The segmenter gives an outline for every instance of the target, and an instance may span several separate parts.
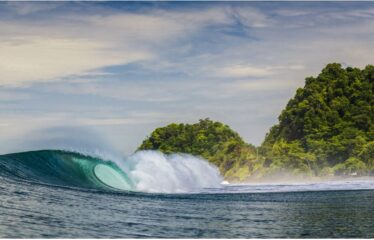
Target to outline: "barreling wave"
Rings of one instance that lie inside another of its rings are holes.
[[[25,181],[55,186],[62,186],[84,188],[111,191],[134,191],[168,193],[197,192],[205,188],[211,188],[220,187],[220,183],[223,179],[219,174],[218,170],[207,162],[189,155],[165,155],[159,152],[147,151],[138,152],[122,161],[115,160],[111,161],[95,156],[90,156],[80,153],[58,150],[42,150],[1,155],[0,158],[0,176],[20,179]]]

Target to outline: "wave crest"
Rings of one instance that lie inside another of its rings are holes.
[[[129,177],[134,181],[137,191],[148,192],[176,193],[191,192],[198,192],[205,188],[218,188],[223,179],[219,173],[218,169],[205,160],[186,154],[177,154],[167,155],[154,151],[139,151],[128,158],[125,162],[125,168],[129,168]]]

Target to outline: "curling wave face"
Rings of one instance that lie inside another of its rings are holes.
[[[138,152],[124,160],[108,161],[101,158],[84,155],[79,153],[57,150],[43,150],[36,151],[8,154],[0,156],[0,175],[7,177],[20,179],[29,182],[39,183],[48,185],[72,187],[85,188],[110,191],[134,191],[168,193],[198,192],[205,188],[219,188],[222,178],[219,174],[218,169],[207,162],[189,155],[165,155],[161,153],[150,151]]]

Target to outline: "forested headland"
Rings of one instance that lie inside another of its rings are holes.
[[[261,146],[257,147],[247,143],[238,134],[225,124],[207,119],[203,119],[194,124],[173,123],[165,127],[157,128],[142,143],[138,150],[157,150],[167,153],[187,153],[203,157],[218,167],[226,179],[242,181],[252,178],[258,178],[282,173],[287,174],[301,174],[309,176],[329,176],[354,175],[361,176],[374,174],[374,66],[369,65],[363,69],[349,67],[344,68],[339,64],[333,63],[327,65],[317,77],[309,77],[305,79],[305,87],[297,89],[295,96],[291,99],[279,116],[279,122],[269,130]]]

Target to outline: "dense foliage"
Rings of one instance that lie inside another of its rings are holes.
[[[333,63],[327,65],[317,77],[307,77],[304,88],[299,88],[296,93],[279,116],[279,123],[271,128],[261,147],[257,149],[253,146],[244,142],[240,136],[226,125],[206,119],[202,120],[195,124],[171,124],[165,127],[158,128],[140,145],[139,150],[153,149],[168,153],[188,153],[201,156],[218,166],[227,179],[243,180],[247,178],[289,172],[311,175],[362,175],[374,173],[374,74],[374,66],[369,65],[363,70],[349,67],[344,69],[340,64]],[[260,150],[260,155],[256,153]]]
[[[307,78],[304,88],[298,89],[295,96],[289,102],[279,117],[279,123],[270,129],[262,146],[261,151],[266,157],[265,165],[271,169],[281,169],[286,168],[314,174],[365,174],[374,170],[374,108],[374,66],[368,66],[363,70],[349,67],[345,69],[339,64],[328,64],[316,78],[312,77]]]
[[[152,132],[150,136],[144,140],[138,150],[159,150],[165,153],[187,153],[203,157],[219,167],[222,173],[229,178],[236,178],[241,179],[249,174],[256,166],[256,148],[244,142],[240,136],[226,125],[219,122],[215,122],[208,119],[204,119],[194,124],[177,124],[173,123],[165,127],[158,128]]]

